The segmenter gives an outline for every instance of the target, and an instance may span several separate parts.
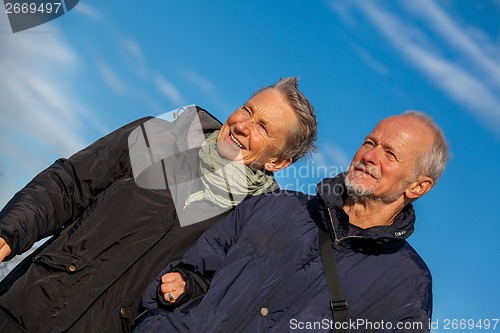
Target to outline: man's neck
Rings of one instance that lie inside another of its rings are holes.
[[[376,226],[384,226],[392,224],[396,216],[405,206],[404,200],[397,200],[391,203],[386,203],[379,201],[370,201],[362,203],[356,202],[349,197],[345,202],[343,208],[346,213],[349,217],[349,223],[363,229],[365,229]]]

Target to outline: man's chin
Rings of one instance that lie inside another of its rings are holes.
[[[373,190],[362,185],[358,184],[354,184],[346,180],[346,187],[348,195],[354,202],[364,204],[368,202],[382,202],[388,204],[392,203],[401,197],[401,194],[397,194],[392,196],[379,196],[374,194]]]
[[[364,183],[366,183],[366,178],[364,177],[358,177],[354,174],[351,173],[346,176],[345,181],[346,187],[351,190],[355,192],[363,193],[368,192],[372,192],[372,189]]]
[[[364,203],[374,199],[373,190],[367,187],[362,184],[357,183],[355,179],[353,179],[348,175],[345,180],[345,184],[348,196],[356,202],[360,203]]]

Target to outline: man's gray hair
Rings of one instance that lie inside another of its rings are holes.
[[[417,160],[415,174],[416,178],[421,175],[429,176],[434,181],[434,185],[438,181],[445,169],[449,156],[449,151],[448,144],[441,129],[429,115],[419,111],[410,110],[403,113],[402,116],[410,116],[420,121],[428,126],[433,132],[435,137],[433,145],[429,151],[421,155]]]
[[[318,123],[316,119],[314,108],[308,100],[299,89],[298,84],[298,79],[295,77],[290,77],[286,78],[282,78],[273,85],[261,89],[254,94],[254,96],[260,92],[267,89],[272,88],[281,92],[286,101],[293,110],[298,118],[299,124],[298,128],[294,129],[290,134],[284,149],[281,153],[281,158],[292,158],[292,162],[297,161],[308,153],[316,151],[315,143],[317,138],[317,127]]]

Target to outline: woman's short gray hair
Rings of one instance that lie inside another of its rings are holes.
[[[287,102],[294,111],[297,116],[299,123],[299,127],[290,133],[289,138],[283,152],[280,154],[284,158],[292,158],[292,162],[295,162],[310,152],[316,151],[315,143],[317,138],[317,127],[318,123],[316,119],[314,108],[308,100],[298,88],[298,79],[295,77],[290,77],[286,78],[282,78],[273,85],[261,89],[254,94],[255,95],[264,90],[272,88],[281,92]]]
[[[435,136],[433,145],[429,151],[423,154],[417,159],[416,164],[415,176],[417,177],[423,175],[430,177],[434,181],[434,185],[438,181],[445,169],[450,154],[448,144],[441,129],[429,115],[419,111],[410,110],[403,113],[402,116],[410,116],[424,123],[433,131]]]

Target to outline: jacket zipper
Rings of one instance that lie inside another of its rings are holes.
[[[340,243],[348,239],[364,239],[367,237],[358,236],[354,236],[354,235],[343,237],[345,238],[338,239],[333,220],[331,212],[330,207],[327,207],[328,216],[331,230],[333,231],[334,241],[334,242],[336,245],[340,245]]]

